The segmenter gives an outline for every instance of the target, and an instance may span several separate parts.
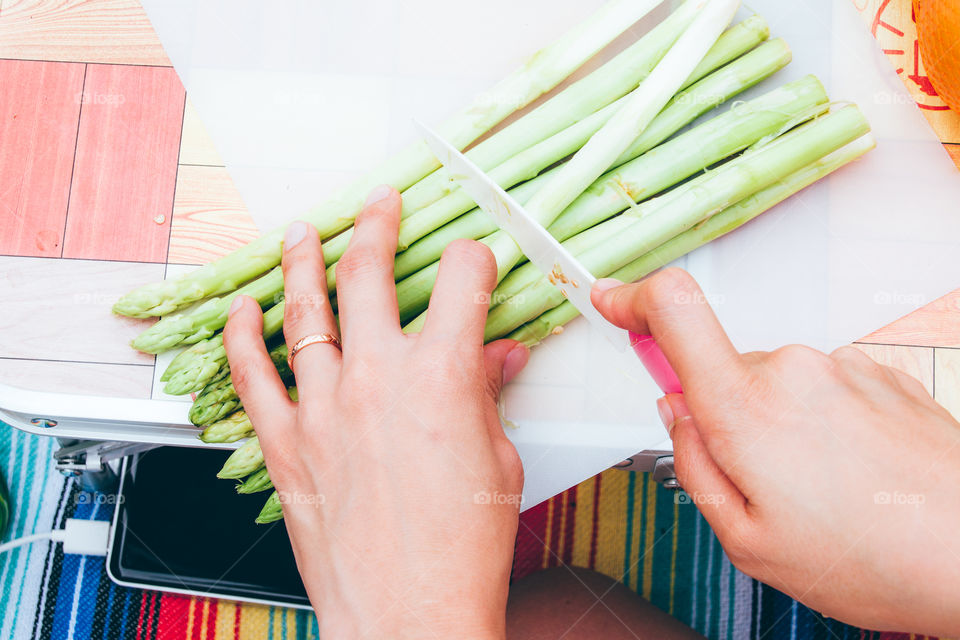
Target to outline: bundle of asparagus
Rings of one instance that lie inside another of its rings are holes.
[[[800,190],[866,153],[873,145],[868,125],[855,105],[832,111],[824,87],[812,75],[783,85],[747,102],[738,102],[682,133],[689,124],[786,66],[792,57],[785,41],[770,38],[766,22],[757,15],[726,29],[739,3],[735,0],[689,0],[612,60],[469,150],[466,154],[531,211],[595,275],[633,281],[741,225]],[[497,260],[500,283],[493,294],[485,339],[507,336],[533,346],[576,317],[577,312],[535,267],[526,263],[516,244],[451,181],[423,144],[416,144],[307,215],[323,238],[329,288],[335,308],[335,266],[348,244],[351,222],[371,186],[387,182],[402,191],[404,204],[395,269],[400,315],[406,331],[418,331],[437,274],[439,257],[449,242],[459,238],[475,238],[490,246]],[[297,399],[282,340],[283,282],[280,261],[282,229],[184,277],[139,288],[120,300],[113,311],[137,317],[166,316],[132,342],[134,347],[152,354],[188,344],[162,375],[168,394],[198,393],[189,414],[205,442],[244,442],[229,458],[218,476],[241,480],[240,494],[272,489],[255,433],[233,388],[221,333],[232,298],[242,293],[256,298],[264,310],[263,334],[278,370]],[[467,108],[440,131],[462,149],[484,134],[518,105],[525,105],[553,87],[660,2],[653,0],[614,0],[572,33],[534,56],[528,64],[494,88],[492,106]],[[272,493],[257,521],[268,522],[282,517],[280,495]],[[172,313],[205,298],[197,307]]]

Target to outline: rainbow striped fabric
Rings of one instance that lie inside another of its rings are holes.
[[[823,618],[784,595],[745,576],[731,565],[705,521],[681,495],[659,488],[649,475],[610,470],[524,513],[515,551],[514,578],[564,563],[593,568],[620,581],[711,639],[872,639],[892,640],[911,636],[866,632]],[[319,637],[315,617],[307,612],[116,587],[107,577],[102,558],[63,555],[59,546],[38,543],[2,555],[0,638],[25,639],[236,640],[244,639],[297,640]],[[0,423],[0,464],[7,475],[14,511],[9,539],[62,527],[67,517],[107,520],[113,515],[109,501],[90,500],[75,482],[58,474],[51,463],[55,440],[27,435]]]

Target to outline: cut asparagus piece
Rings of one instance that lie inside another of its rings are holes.
[[[606,211],[616,208],[611,214],[623,209],[624,200],[632,204],[682,181],[708,167],[757,143],[822,114],[829,109],[826,91],[814,76],[808,76],[748,102],[739,103],[725,113],[653,150],[607,175],[587,192],[581,202],[588,208],[607,201],[610,206]],[[590,209],[582,210],[574,203],[549,229],[560,241],[571,238],[570,250],[576,253],[598,244],[606,237],[619,232],[619,228],[608,229],[603,225],[594,227],[607,216],[591,215]],[[518,294],[522,289],[541,278],[542,274],[534,265],[527,263],[514,269],[498,286],[492,296],[494,304]],[[624,218],[623,222],[628,225],[634,218]],[[573,241],[573,236],[578,233],[583,237]]]
[[[273,485],[269,475],[268,470],[264,467],[250,475],[241,483],[237,487],[237,492],[241,494],[250,494],[273,489]]]
[[[563,241],[617,213],[638,200],[645,199],[677,183],[771,134],[776,134],[789,123],[810,118],[826,110],[827,95],[820,82],[814,76],[808,76],[746,103],[740,104],[603,176],[578,198],[549,228],[551,234]],[[397,284],[401,319],[406,320],[426,308],[439,265],[435,263]],[[524,284],[541,276],[537,269],[525,265],[510,274],[498,287],[493,297],[495,305],[516,291],[518,279]],[[777,48],[777,41],[771,41],[750,54],[759,53],[766,47]],[[480,241],[488,244],[502,232],[495,232]]]
[[[777,39],[759,47],[675,96],[644,132],[616,163],[618,166],[636,158],[659,144],[699,116],[762,80],[790,62],[790,49],[782,39]],[[419,240],[406,250],[398,254],[395,267],[395,276],[398,281],[438,260],[444,247],[457,238],[480,238],[496,231],[497,227],[491,218],[478,208],[474,209]],[[522,204],[526,204],[534,190],[545,184],[556,168],[511,190],[509,194]],[[763,24],[762,19],[748,30],[741,23],[724,34],[718,44],[733,31],[747,30],[759,36],[762,32],[751,31]],[[551,227],[551,232],[565,224],[560,221],[574,217],[570,212],[572,204]],[[554,233],[561,240],[570,236]],[[598,181],[588,189],[588,193],[597,187]]]
[[[857,107],[848,106],[802,126],[755,151],[750,151],[658,198],[649,201],[600,225],[615,230],[603,243],[576,255],[586,268],[599,277],[605,276],[722,210],[777,182],[867,133],[870,126]],[[489,314],[485,334],[487,340],[503,336],[564,301],[559,290],[543,277],[492,309]]]
[[[242,479],[264,467],[264,460],[257,436],[253,436],[247,440],[238,448],[232,452],[216,476],[222,479]]]
[[[255,521],[258,524],[267,524],[282,519],[282,504],[278,492],[274,491],[268,498],[264,506]]]
[[[545,226],[552,224],[562,211],[610,167],[623,154],[670,100],[693,70],[699,64],[730,22],[739,5],[739,0],[708,0],[688,28],[645,80],[628,98],[621,109],[578,151],[526,205],[526,209],[533,219]],[[509,234],[498,230],[486,242],[495,256],[498,270],[498,282],[503,279],[522,257],[522,252]],[[403,329],[407,332],[418,332],[424,324],[426,314],[422,314]]]
[[[679,258],[736,229],[794,194],[862,156],[876,146],[872,136],[866,135],[743,200],[715,215],[705,222],[684,232],[657,248],[637,258],[613,273],[609,276],[627,283],[636,281]],[[575,307],[567,300],[508,335],[508,338],[522,342],[531,347],[539,343],[579,315]]]
[[[478,139],[513,112],[524,107],[556,86],[660,3],[663,0],[613,0],[551,45],[537,52],[522,66],[437,129],[452,144],[462,149]],[[277,229],[226,256],[179,278],[142,286],[124,296],[112,307],[115,313],[138,318],[165,315],[204,298],[230,291],[274,267],[280,263],[283,229]],[[324,239],[350,226],[371,190],[381,184],[389,184],[402,191],[436,170],[440,165],[424,142],[417,141],[360,179],[348,185],[326,202],[308,212],[304,219],[314,224]]]

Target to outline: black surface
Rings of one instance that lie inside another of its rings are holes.
[[[301,605],[309,604],[297,570],[283,521],[259,526],[254,521],[270,492],[242,496],[235,492],[236,482],[216,479],[216,474],[229,452],[198,449],[164,447],[136,455],[128,463],[122,487],[117,529],[114,533],[111,571],[117,579],[158,588],[169,587],[239,598],[254,598]]]

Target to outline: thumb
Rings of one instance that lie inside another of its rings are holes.
[[[638,334],[652,336],[677,374],[684,390],[689,394],[696,390],[727,395],[746,370],[746,366],[717,319],[700,288],[691,276],[681,269],[672,268],[661,271],[636,284],[620,285],[617,281],[599,280],[592,291],[592,300],[598,311],[613,324]]]
[[[504,339],[490,343],[484,347],[484,362],[488,393],[494,402],[498,402],[502,386],[508,382],[520,372],[526,364],[529,358],[529,349],[522,343],[512,340]]]

